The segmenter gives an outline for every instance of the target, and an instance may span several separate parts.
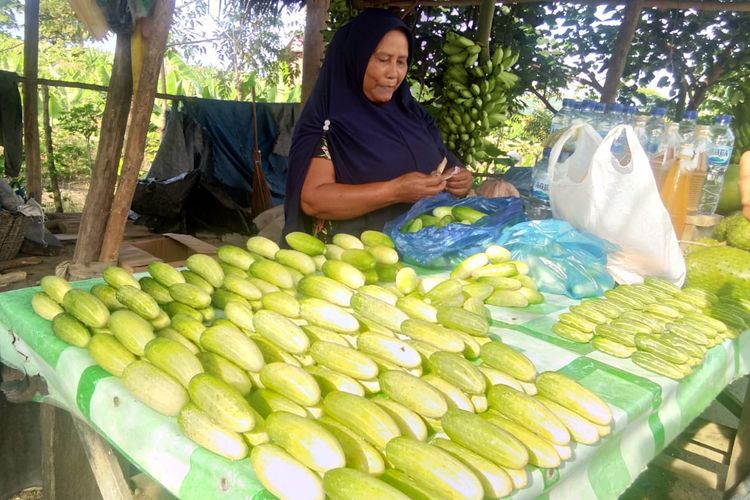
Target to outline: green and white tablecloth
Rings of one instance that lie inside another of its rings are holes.
[[[594,446],[573,445],[574,458],[556,470],[541,471],[531,467],[528,487],[514,494],[513,498],[615,499],[644,469],[651,460],[702,412],[727,384],[750,371],[750,331],[710,350],[703,365],[691,376],[679,383],[643,370],[628,360],[617,359],[592,350],[590,346],[568,342],[550,333],[556,316],[574,302],[564,297],[547,295],[547,303],[520,310],[491,307],[493,318],[492,334],[528,355],[539,371],[560,370],[596,393],[612,407],[614,418],[612,433]],[[128,459],[174,494],[184,499],[237,498],[271,498],[255,478],[248,459],[232,462],[212,454],[181,435],[175,420],[156,413],[132,397],[120,381],[96,365],[85,349],[68,346],[53,335],[48,322],[36,316],[30,307],[30,299],[37,287],[0,294],[0,361],[31,375],[39,374],[46,380],[49,392],[42,400],[62,407],[88,422]],[[77,287],[89,289],[98,279],[73,283]]]

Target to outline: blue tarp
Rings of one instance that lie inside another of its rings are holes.
[[[191,99],[172,108],[159,150],[145,180],[139,182],[132,206],[134,211],[145,217],[147,225],[153,229],[164,231],[179,230],[189,232],[199,225],[223,225],[233,229],[247,229],[253,188],[253,157],[254,141],[252,123],[252,104],[241,102],[201,99]],[[286,178],[288,148],[298,108],[296,104],[256,103],[256,116],[258,143],[264,176],[271,193],[274,206],[283,202]]]

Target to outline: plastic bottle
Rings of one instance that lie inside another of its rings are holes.
[[[679,124],[679,133],[683,139],[683,141],[692,143],[694,142],[694,138],[698,115],[697,111],[693,110],[687,110],[684,114],[682,119]]]
[[[606,109],[606,105],[603,103],[595,103],[591,118],[589,122],[591,126],[601,134],[602,124],[606,122],[606,117],[605,113]],[[605,133],[602,137],[604,137]]]
[[[625,106],[625,110],[626,122],[627,124],[634,125],[639,115],[637,106],[633,104]]]
[[[694,145],[696,161],[697,165],[689,181],[688,214],[695,214],[697,210],[707,172],[708,162],[708,155],[711,143],[710,134],[710,126],[698,125],[695,130],[693,143]]]
[[[547,219],[552,217],[549,196],[550,177],[549,172],[549,163],[550,147],[545,147],[541,157],[534,166],[532,172],[532,186],[531,195],[526,204],[526,214],[529,219],[534,220]]]
[[[683,142],[678,132],[679,124],[669,122],[664,128],[657,147],[656,153],[649,156],[649,158],[657,186],[660,190],[664,182],[679,154],[680,146]]]
[[[710,130],[711,144],[709,148],[707,173],[698,207],[699,213],[709,215],[714,214],[718,204],[724,180],[724,176],[728,167],[734,146],[735,136],[730,127],[732,117],[728,115],[719,115]]]
[[[651,115],[647,122],[646,127],[647,142],[646,143],[646,153],[650,156],[655,155],[658,151],[665,125],[666,108],[657,107],[652,109]]]
[[[607,104],[607,111],[605,115],[603,130],[606,126],[607,133],[615,127],[622,124],[627,123],[624,114],[623,116],[624,107],[622,104],[616,103]],[[612,149],[612,153],[619,158],[624,154],[626,143],[626,139],[624,134],[622,134],[613,142]],[[605,137],[606,134],[601,136]]]
[[[670,215],[675,233],[678,239],[680,238],[684,229],[688,211],[688,203],[690,187],[690,180],[697,168],[697,163],[694,151],[693,145],[689,143],[685,143],[680,148],[678,157],[673,163],[660,191],[664,205]]]
[[[581,109],[580,107],[578,118],[591,124],[594,114],[595,102],[589,99],[581,101]]]
[[[642,148],[646,151],[648,142],[647,127],[648,116],[643,114],[637,114],[637,107],[635,113],[631,117],[630,123],[640,144]]]
[[[563,99],[562,103],[562,107],[553,117],[551,123],[550,132],[555,132],[558,130],[564,129],[569,127],[574,115],[573,105],[574,101],[571,99]]]

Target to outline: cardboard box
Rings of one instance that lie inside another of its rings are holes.
[[[125,242],[121,245],[118,264],[130,272],[139,272],[146,271],[149,263],[155,260],[165,262],[175,267],[183,266],[187,257],[196,253],[213,255],[218,251],[216,247],[193,236],[189,235],[173,233],[165,233],[162,235],[131,242]]]

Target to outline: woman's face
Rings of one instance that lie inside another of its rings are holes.
[[[389,101],[395,91],[405,78],[408,62],[408,41],[406,36],[399,28],[390,31],[383,37],[371,56],[366,69],[363,81],[363,92],[368,99],[375,103],[385,103]]]

